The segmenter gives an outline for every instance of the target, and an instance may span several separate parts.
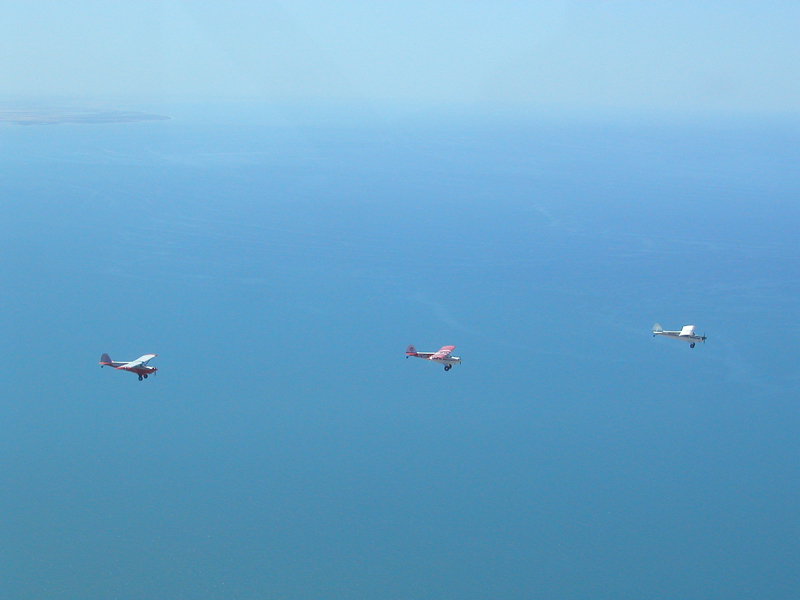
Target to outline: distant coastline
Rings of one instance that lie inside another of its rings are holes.
[[[170,116],[134,111],[83,109],[27,109],[0,107],[0,122],[6,122],[24,125],[55,124],[68,123],[95,124],[122,123],[129,123],[146,121],[171,120]]]

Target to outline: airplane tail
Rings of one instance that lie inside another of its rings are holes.
[[[654,335],[660,333],[664,332],[663,331],[662,327],[657,323],[653,326],[652,332]]]
[[[101,356],[99,365],[100,364],[102,365],[107,364],[112,364],[112,361],[110,357],[107,353],[103,353]]]
[[[406,350],[406,354],[409,356],[414,356],[418,353],[413,345],[408,345],[407,349]]]

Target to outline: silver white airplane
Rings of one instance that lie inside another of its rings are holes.
[[[444,346],[436,352],[417,352],[413,345],[409,345],[406,350],[406,354],[407,358],[411,356],[428,360],[441,364],[444,364],[444,370],[449,371],[453,365],[461,362],[460,357],[450,356],[451,352],[456,348],[452,345]]]
[[[108,353],[102,354],[99,365],[102,367],[107,366],[113,367],[114,369],[128,371],[137,374],[140,381],[147,378],[149,374],[155,373],[158,369],[148,365],[149,361],[156,357],[156,354],[146,354],[133,361],[120,362],[112,361]]]
[[[690,348],[694,348],[696,343],[700,341],[704,342],[707,339],[705,335],[701,336],[695,334],[695,325],[684,325],[680,331],[666,331],[662,329],[660,325],[656,323],[653,327],[652,333],[654,337],[660,335],[673,339],[685,341],[690,343]]]

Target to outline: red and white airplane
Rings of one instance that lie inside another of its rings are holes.
[[[428,360],[442,364],[444,364],[444,370],[448,371],[452,368],[453,364],[461,363],[461,358],[459,357],[451,356],[451,352],[456,348],[452,345],[444,346],[436,352],[417,352],[413,345],[409,345],[406,350],[407,358],[411,356]]]
[[[140,380],[148,378],[148,375],[157,372],[157,367],[148,366],[148,362],[157,356],[156,354],[146,354],[133,361],[127,362],[116,362],[112,361],[109,355],[105,353],[101,356],[100,362],[101,368],[105,366],[110,366],[118,370],[123,370],[132,372],[137,374]]]

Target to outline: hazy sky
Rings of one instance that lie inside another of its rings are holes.
[[[108,100],[164,101],[218,99],[337,101],[381,104],[491,106],[593,110],[739,111],[763,113],[797,113],[800,99],[800,2],[700,2],[578,1],[369,1],[365,0],[269,2],[220,1],[104,2],[5,2],[0,27],[0,99],[55,97]]]

